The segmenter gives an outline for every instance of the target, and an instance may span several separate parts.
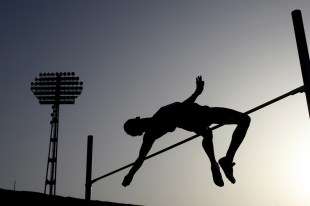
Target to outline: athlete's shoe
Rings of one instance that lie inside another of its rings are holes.
[[[214,182],[217,186],[222,187],[224,186],[224,184],[220,170],[220,168],[218,164],[214,165],[211,168],[213,179]]]
[[[225,175],[230,182],[234,184],[236,181],[233,175],[233,167],[235,164],[236,163],[227,161],[225,157],[224,157],[219,160],[219,163],[225,174]]]

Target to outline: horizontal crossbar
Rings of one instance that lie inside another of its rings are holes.
[[[226,121],[225,123],[217,125],[209,129],[214,130],[223,126],[228,122],[232,120],[233,119],[239,118],[242,115],[246,115],[252,113],[265,107],[278,101],[287,97],[291,95],[295,95],[297,93],[305,92],[306,89],[305,86],[301,86],[276,98],[269,101],[243,113],[239,116],[237,116],[233,118]],[[177,143],[159,151],[152,154],[146,157],[145,160],[149,159],[160,154],[178,146],[183,144],[196,138],[200,136],[200,135],[197,134]],[[109,176],[125,169],[129,167],[133,166],[134,163],[131,163],[118,169],[99,177],[92,180],[91,179],[91,184],[92,184],[101,179],[105,178]]]

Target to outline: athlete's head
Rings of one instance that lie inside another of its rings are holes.
[[[124,125],[124,129],[126,133],[132,136],[141,136],[145,131],[145,125],[143,119],[139,118],[141,117],[135,117],[137,118],[127,120]]]

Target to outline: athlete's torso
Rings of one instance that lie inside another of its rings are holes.
[[[206,127],[209,126],[207,113],[209,108],[208,106],[202,106],[195,103],[184,103],[176,102],[163,107],[162,107],[153,115],[152,120],[153,121],[152,126],[152,130],[156,130],[162,133],[172,132],[178,127],[190,131],[195,131],[202,127]]]

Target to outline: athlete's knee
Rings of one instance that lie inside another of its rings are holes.
[[[248,127],[250,125],[251,119],[249,115],[245,114],[243,115],[242,116],[240,122],[241,124]]]

